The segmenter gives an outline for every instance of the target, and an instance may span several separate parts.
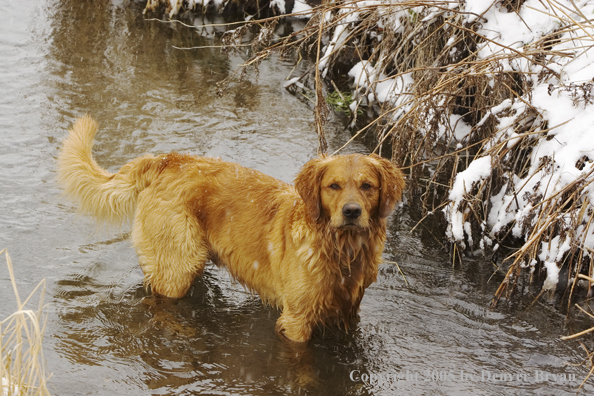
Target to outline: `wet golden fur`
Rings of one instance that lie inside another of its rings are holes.
[[[297,176],[294,187],[257,171],[217,159],[172,153],[158,156],[146,155],[125,164],[116,175],[103,170],[94,160],[91,153],[97,124],[87,115],[75,123],[63,145],[59,158],[59,180],[68,195],[77,201],[82,212],[95,216],[100,222],[117,223],[133,218],[132,240],[148,285],[155,294],[176,298],[184,296],[209,259],[226,267],[235,279],[259,294],[263,301],[283,309],[275,327],[278,333],[294,341],[309,341],[316,325],[332,322],[348,324],[357,311],[365,290],[375,280],[386,236],[386,219],[401,196],[404,185],[402,174],[392,163],[376,155],[366,156],[356,154],[316,158],[305,164]]]

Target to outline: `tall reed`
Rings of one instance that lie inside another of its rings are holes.
[[[22,396],[26,395],[43,396],[50,395],[47,386],[48,376],[46,372],[42,345],[46,322],[46,316],[44,310],[43,300],[45,292],[45,280],[41,281],[26,299],[22,301],[19,295],[14,274],[12,262],[7,250],[3,249],[0,254],[4,253],[6,262],[14,293],[17,310],[12,314],[0,322],[0,351],[1,355],[0,373],[2,396]],[[39,291],[38,307],[34,310],[27,309],[26,305],[34,296]]]

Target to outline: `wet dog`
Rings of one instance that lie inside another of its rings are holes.
[[[101,168],[92,157],[92,147],[98,124],[86,115],[77,121],[71,129],[59,155],[59,180],[68,195],[77,202],[82,212],[96,217],[100,222],[117,224],[133,218],[132,238],[147,285],[155,294],[175,298],[183,297],[209,260],[226,267],[233,277],[260,296],[264,302],[283,309],[275,327],[278,334],[294,341],[304,342],[310,339],[316,326],[334,322],[347,326],[356,314],[366,288],[375,281],[386,237],[386,219],[400,199],[404,185],[403,174],[391,162],[376,155],[367,156],[356,154],[319,157],[306,163],[297,176],[293,186],[257,171],[218,159],[173,153],[156,156],[146,155],[130,161],[114,175]]]

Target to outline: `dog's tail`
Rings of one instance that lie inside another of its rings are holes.
[[[61,150],[58,161],[58,181],[64,188],[65,194],[79,204],[79,210],[84,213],[96,217],[100,224],[112,224],[119,225],[124,221],[133,217],[139,193],[148,186],[160,170],[155,157],[148,155],[136,159],[123,166],[118,173],[112,174],[100,167],[92,156],[93,140],[98,128],[97,123],[88,115],[77,120],[70,130]]]

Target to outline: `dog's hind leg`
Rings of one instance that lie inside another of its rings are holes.
[[[153,293],[172,298],[180,298],[184,296],[192,284],[196,276],[201,275],[208,257],[208,251],[204,231],[200,226],[195,216],[190,213],[185,205],[175,200],[162,199],[158,194],[150,189],[140,194],[132,234],[132,241],[139,257],[139,261],[145,276],[145,284],[149,286]]]

